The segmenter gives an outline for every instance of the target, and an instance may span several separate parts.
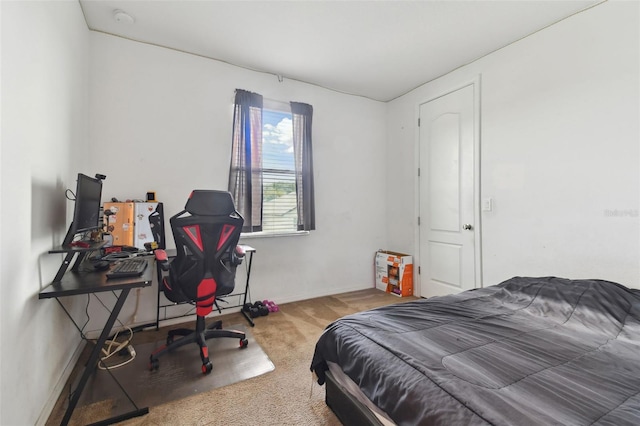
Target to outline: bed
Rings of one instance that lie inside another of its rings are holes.
[[[633,290],[616,283],[600,280],[571,280],[554,277],[515,277],[497,285],[447,296],[395,304],[343,317],[328,326],[317,342],[311,366],[321,385],[326,383],[326,402],[345,424],[450,425],[535,425],[640,425],[640,290]]]

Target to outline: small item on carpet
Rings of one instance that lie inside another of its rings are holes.
[[[258,312],[260,316],[267,316],[269,313],[270,312],[267,306],[261,301],[256,301],[254,304],[254,308],[258,309]]]
[[[260,316],[264,316],[268,315],[270,311],[268,307],[264,305],[263,301],[258,301],[253,304],[249,303],[244,304],[242,309],[249,314],[251,318],[255,318]]]
[[[268,308],[269,312],[275,312],[279,311],[279,307],[278,306],[275,302],[269,300],[265,300],[264,299],[263,304]]]

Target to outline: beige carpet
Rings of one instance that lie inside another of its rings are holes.
[[[365,290],[281,305],[280,311],[255,320],[256,326],[249,331],[275,366],[275,370],[257,377],[157,406],[150,407],[150,413],[144,416],[126,421],[124,425],[332,425],[341,424],[324,402],[324,388],[316,384],[309,369],[316,341],[326,326],[332,321],[345,315],[379,306],[407,301],[415,298],[399,298],[374,289]],[[74,413],[70,424],[77,425],[102,419],[99,404],[94,409]],[[134,342],[150,342],[165,334],[166,330],[136,333]],[[61,397],[47,423],[52,425],[59,424],[64,411],[64,401]],[[222,316],[223,324],[237,324],[246,320],[238,313]]]

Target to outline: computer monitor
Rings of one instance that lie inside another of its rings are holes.
[[[80,233],[98,229],[100,228],[100,216],[102,185],[102,179],[104,179],[104,175],[97,175],[93,178],[79,172],[77,179],[75,198],[75,203],[73,219],[62,246],[71,244],[75,236]]]

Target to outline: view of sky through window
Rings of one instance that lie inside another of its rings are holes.
[[[263,110],[263,168],[268,169],[277,169],[294,170],[294,165],[292,135],[292,124],[291,113],[277,111]]]
[[[292,135],[292,117],[291,112],[263,109],[263,138],[262,155],[263,187],[263,232],[288,232],[297,230],[297,218],[294,156]]]

